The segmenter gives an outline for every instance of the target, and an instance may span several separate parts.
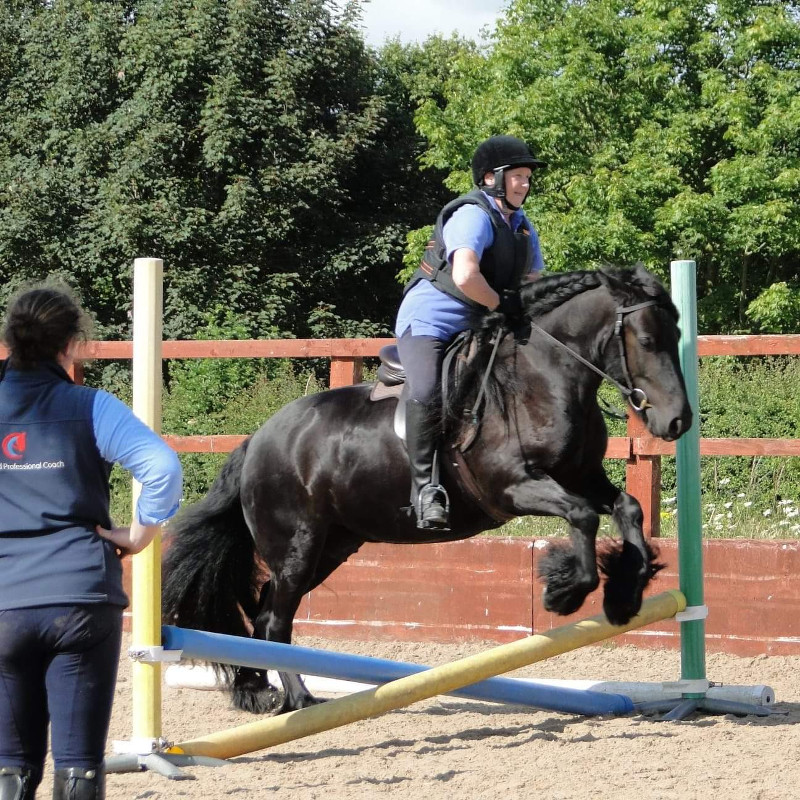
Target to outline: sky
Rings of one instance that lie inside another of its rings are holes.
[[[507,0],[369,0],[364,4],[363,19],[364,34],[367,45],[380,46],[387,37],[399,36],[403,43],[419,42],[436,33],[448,36],[456,29],[461,36],[478,40],[481,27],[488,25],[492,28]]]

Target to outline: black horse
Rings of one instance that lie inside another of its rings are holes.
[[[611,623],[623,624],[639,611],[643,590],[660,566],[643,536],[641,504],[609,481],[602,465],[608,437],[596,394],[604,375],[623,389],[653,435],[674,441],[690,427],[692,417],[678,360],[677,311],[661,284],[641,266],[618,272],[587,271],[548,276],[521,289],[524,307],[531,324],[529,340],[497,327],[467,338],[453,364],[447,398],[441,480],[450,495],[450,531],[418,531],[407,508],[410,484],[408,458],[393,425],[397,400],[371,400],[374,384],[361,384],[304,397],[288,404],[231,454],[206,497],[183,512],[171,526],[164,560],[163,609],[165,622],[185,627],[248,636],[290,644],[294,617],[302,598],[366,542],[419,543],[462,539],[499,526],[505,520],[524,515],[560,516],[569,523],[570,545],[551,548],[542,563],[545,608],[560,614],[574,613],[599,583],[595,542],[600,513],[610,513],[622,537],[598,559],[605,577],[604,610]],[[316,702],[297,675],[281,674],[283,693],[269,684],[265,671],[232,667],[234,705],[258,713],[297,709]]]

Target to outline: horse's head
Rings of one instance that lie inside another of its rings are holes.
[[[678,355],[679,328],[677,310],[662,285],[640,264],[632,269],[615,272],[598,272],[599,278],[607,289],[615,305],[615,329],[606,347],[605,356],[608,371],[634,392],[630,400],[652,434],[668,441],[676,440],[691,427],[692,417]]]

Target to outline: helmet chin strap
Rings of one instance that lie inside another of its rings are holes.
[[[521,206],[516,206],[509,202],[506,196],[505,187],[505,166],[492,170],[495,177],[494,185],[488,186],[484,184],[482,188],[487,194],[499,200],[503,209],[512,213],[519,210]],[[530,186],[523,199],[523,204],[527,197],[530,191]]]

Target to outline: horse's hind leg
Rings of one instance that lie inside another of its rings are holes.
[[[235,671],[232,687],[232,705],[242,710],[257,714],[274,713],[280,708],[283,702],[283,695],[281,691],[270,683],[267,676],[267,668],[238,667]],[[265,639],[264,630],[259,630],[257,622],[263,608],[268,607],[271,579],[262,586],[258,603],[254,609],[244,609],[254,626],[252,638]]]
[[[316,545],[323,550],[313,561],[295,550],[292,559],[285,559],[279,571],[276,567],[269,582],[263,587],[258,613],[253,620],[253,637],[287,644],[291,643],[293,620],[303,596],[322,582],[363,543],[342,535],[336,536],[331,535],[324,545]],[[300,676],[294,673],[278,672],[284,691],[278,690],[267,682],[266,671],[240,669],[234,688],[234,705],[251,711],[277,714],[310,706],[319,702],[307,689]],[[335,547],[330,540],[337,542]]]

